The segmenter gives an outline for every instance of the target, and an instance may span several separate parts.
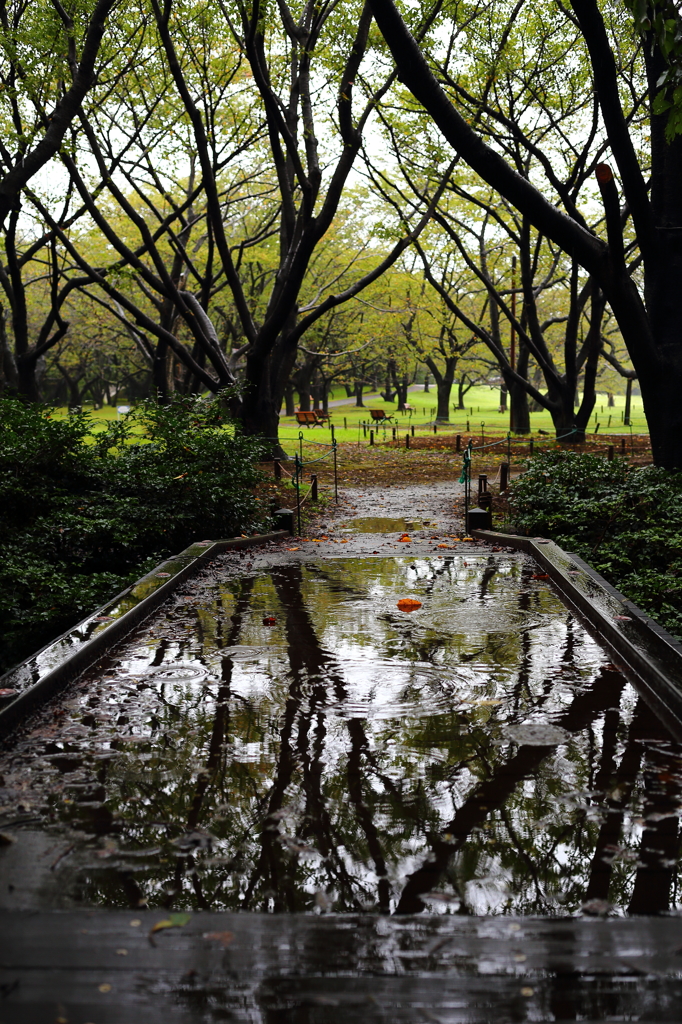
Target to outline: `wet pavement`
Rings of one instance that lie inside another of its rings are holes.
[[[100,670],[87,674],[48,707],[0,754],[1,908],[162,908],[166,910],[455,915],[617,915],[661,913],[678,909],[679,814],[682,806],[682,752],[610,658],[562,602],[529,556],[460,539],[452,485],[344,494],[344,502],[300,538],[253,551],[226,552],[181,587],[154,617],[117,647]],[[368,518],[388,527],[389,533],[366,532]]]

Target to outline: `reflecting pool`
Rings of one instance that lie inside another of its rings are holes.
[[[440,556],[277,560],[256,567],[223,560],[189,583],[99,671],[81,679],[0,757],[3,857],[21,861],[22,849],[52,849],[45,875],[54,880],[52,905],[161,906],[176,909],[491,914],[653,913],[676,907],[682,752],[606,654],[555,594],[534,561],[520,554],[459,553]],[[396,607],[406,597],[422,603],[410,614]]]

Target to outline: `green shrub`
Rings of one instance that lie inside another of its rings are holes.
[[[655,467],[630,467],[622,460],[607,461],[595,455],[560,452],[548,452],[533,458],[527,472],[513,486],[511,499],[512,521],[523,533],[549,536],[565,549],[577,553],[622,592],[675,635],[682,637],[682,472],[671,472]]]
[[[225,431],[220,406],[197,399],[180,400],[164,408],[148,404],[95,434],[89,416],[80,413],[59,419],[50,409],[4,397],[0,402],[0,629],[3,639],[0,663],[3,670],[65,629],[169,555],[199,539],[230,536],[266,527],[268,514],[251,490],[260,478],[254,464],[263,454],[256,441]]]

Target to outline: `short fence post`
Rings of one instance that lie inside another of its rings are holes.
[[[395,440],[396,440],[397,433],[397,429],[398,428],[394,427],[392,429],[392,439]]]
[[[311,501],[318,501],[318,479],[317,474],[311,474]]]
[[[415,435],[415,428],[413,424],[411,427],[411,436],[414,437]]]
[[[344,429],[347,429],[347,417],[344,417]]]
[[[274,473],[274,479],[280,480],[282,477],[281,460],[278,458],[273,459]]]
[[[335,440],[333,443],[333,452],[334,474],[335,501],[338,505],[338,482],[337,459],[337,444]]]
[[[500,467],[500,493],[504,492],[508,489],[509,473],[509,464],[503,462]]]
[[[410,435],[408,432],[405,436],[405,445],[406,449],[410,449]]]
[[[607,451],[607,460],[609,461],[613,461],[614,459],[614,445],[609,445]]]
[[[534,441],[532,437],[531,437],[529,441],[529,452],[530,456],[533,456],[534,452]]]
[[[479,494],[487,492],[487,474],[480,474],[478,478],[478,490]]]
[[[626,441],[625,437],[621,437],[621,454],[624,455],[626,454]]]
[[[470,433],[470,422],[467,418],[466,425],[466,432],[469,433]]]
[[[511,463],[511,432],[508,432],[507,437],[507,461],[510,467]]]
[[[374,445],[374,431],[370,429],[369,436],[369,445],[372,446]]]
[[[434,435],[437,434],[437,424],[434,423],[433,427],[433,431]]]
[[[367,435],[367,426],[365,422],[362,423],[363,433],[363,437],[366,437]]]
[[[330,423],[331,436],[332,444],[334,443],[335,438],[334,433],[335,429],[333,424],[332,426]]]
[[[456,438],[456,452],[460,452],[461,450],[461,435],[457,433]]]
[[[302,460],[300,460],[297,453],[295,456],[295,482],[297,502],[297,521],[298,535],[301,536],[301,512],[300,489],[300,478],[302,471]]]

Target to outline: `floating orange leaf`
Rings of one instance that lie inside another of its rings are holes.
[[[405,599],[402,599],[397,602],[397,607],[402,611],[409,613],[415,611],[423,605],[420,601],[410,598]]]

